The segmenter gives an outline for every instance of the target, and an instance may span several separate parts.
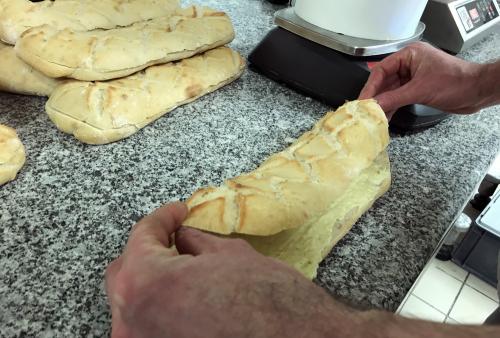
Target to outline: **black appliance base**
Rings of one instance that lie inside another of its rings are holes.
[[[292,33],[280,27],[275,27],[267,35],[256,47],[249,56],[250,68],[276,81],[336,108],[341,105],[347,100],[356,100],[370,74],[369,63],[382,60],[386,55],[371,57],[355,57],[344,54],[323,46]],[[390,125],[393,130],[402,132],[411,131],[416,131],[433,126],[449,116],[441,111],[422,105],[411,105],[399,109],[391,120]]]

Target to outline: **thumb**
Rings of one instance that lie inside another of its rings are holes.
[[[123,253],[123,260],[126,261],[132,257],[136,259],[142,255],[151,253],[151,248],[158,246],[165,249],[170,255],[175,255],[174,250],[167,250],[171,245],[171,239],[175,231],[180,227],[182,222],[186,217],[188,211],[186,206],[182,203],[172,203],[164,206],[156,210],[151,214],[147,216],[134,226],[128,240]]]
[[[402,107],[408,105],[418,103],[418,99],[415,95],[415,90],[411,84],[409,83],[395,89],[384,92],[374,97],[385,113],[393,112]]]
[[[244,241],[240,239],[222,238],[215,235],[203,232],[193,228],[183,226],[176,232],[175,241],[175,245],[180,255],[181,254],[198,255],[211,253],[234,252],[232,253],[241,252],[248,252],[246,251],[252,248]]]
[[[188,227],[183,226],[176,232],[175,237],[175,245],[179,253],[179,254],[183,254],[198,255],[206,253],[214,253],[219,251],[220,247],[219,241],[223,240],[214,235],[210,234]]]

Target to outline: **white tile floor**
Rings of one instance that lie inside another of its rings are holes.
[[[455,324],[482,324],[487,317],[500,305],[496,289],[461,268],[450,261],[443,262],[433,258],[428,268],[420,278],[409,296],[397,312],[405,317],[429,320],[437,322]]]
[[[429,264],[427,269],[420,277],[416,284],[412,289],[404,302],[397,311],[402,316],[452,324],[482,324],[487,317],[499,306],[499,297],[496,289],[450,261],[441,261],[434,258]],[[496,177],[500,176],[500,153],[490,168],[488,172]]]

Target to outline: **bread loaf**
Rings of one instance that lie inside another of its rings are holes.
[[[244,68],[244,61],[238,53],[226,47],[220,47],[188,59],[152,67],[125,78],[104,82],[92,82],[70,81],[58,87],[47,102],[46,110],[50,118],[60,130],[73,135],[82,142],[93,144],[103,144],[113,142],[128,137],[174,108],[194,100],[229,83],[241,75]]]
[[[88,81],[113,79],[126,76],[151,66],[186,58],[213,48],[224,45],[234,39],[234,31],[230,20],[226,14],[203,7],[192,6],[184,9],[180,9],[173,15],[136,23],[127,27],[108,30],[97,30],[85,32],[79,32],[67,29],[61,30],[48,25],[33,28],[24,32],[16,44],[16,52],[21,59],[48,76],[56,78],[67,77]]]
[[[63,29],[67,28],[76,31],[87,31],[100,28],[107,29],[123,26],[127,26],[133,23],[158,17],[171,15],[179,6],[178,0],[75,0],[54,1],[48,0],[38,2],[32,2],[28,0],[0,0],[0,40],[13,45],[24,31],[30,28],[46,24],[50,24],[58,29]]]
[[[222,234],[237,233],[264,236],[276,234],[284,230],[297,228],[324,214],[332,204],[342,197],[354,180],[365,170],[370,167],[387,146],[389,141],[387,120],[383,111],[374,100],[348,102],[335,112],[327,113],[315,126],[312,130],[304,134],[287,149],[268,158],[260,167],[249,173],[228,180],[219,187],[203,188],[193,194],[187,202],[190,211],[184,225]]]
[[[0,186],[14,179],[19,171],[25,163],[25,151],[23,145],[19,139],[15,130],[9,127],[0,124]]]
[[[286,230],[271,236],[232,235],[247,241],[260,253],[280,260],[295,268],[311,280],[315,277],[319,263],[326,257],[333,247],[351,228],[364,212],[370,208],[374,201],[388,190],[391,182],[390,166],[387,154],[384,150],[375,160],[372,165],[361,172],[351,183],[344,193],[337,198],[321,216],[314,218],[297,228]]]
[[[21,94],[46,96],[50,95],[55,88],[61,81],[47,77],[31,67],[17,57],[13,47],[0,43],[0,91],[11,92]]]

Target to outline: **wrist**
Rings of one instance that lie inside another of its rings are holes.
[[[478,85],[478,103],[480,104],[480,108],[482,108],[493,105],[500,104],[500,62],[495,62],[497,63],[492,63],[480,65],[480,69],[478,73],[477,83]]]
[[[380,337],[374,335],[371,329],[369,328],[371,320],[365,318],[364,312],[354,309],[334,299],[322,289],[322,297],[313,301],[314,305],[310,310],[305,312],[312,317],[305,319],[307,326],[308,337],[315,338],[353,338]],[[291,331],[282,336],[296,336],[296,332],[304,332],[304,322],[297,320],[299,327],[293,328],[293,325],[287,325]],[[304,319],[304,315],[300,316]]]
[[[403,337],[405,334],[405,332],[400,332],[398,325],[395,325],[398,319],[394,314],[387,312],[380,311],[376,310],[371,310],[360,313],[360,316],[362,323],[360,326],[362,335],[369,336],[376,338],[388,338]]]

